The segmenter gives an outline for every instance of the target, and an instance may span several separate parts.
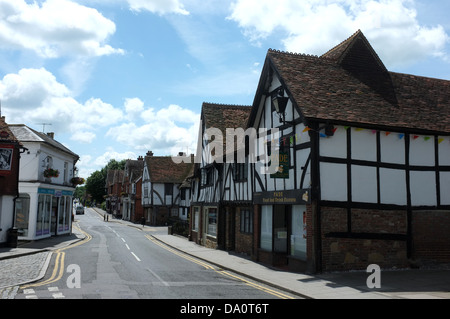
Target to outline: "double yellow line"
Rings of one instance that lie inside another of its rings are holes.
[[[33,287],[37,287],[47,285],[58,281],[62,278],[64,274],[65,254],[64,250],[78,246],[86,243],[92,239],[92,236],[79,228],[78,226],[74,225],[74,227],[85,235],[85,238],[81,241],[67,247],[55,250],[56,257],[55,258],[55,266],[53,270],[52,274],[50,278],[42,282],[31,284],[25,285],[20,287],[21,289],[25,289]]]
[[[204,267],[206,269],[213,270],[217,273],[228,277],[242,282],[249,286],[267,293],[282,299],[295,299],[295,298],[269,288],[260,285],[247,280],[241,277],[232,274],[226,271],[216,269],[212,266],[206,263],[201,261],[198,259],[187,255],[166,245],[154,238],[149,235],[145,235],[145,237],[155,244],[185,259],[193,262]]]
[[[168,251],[172,252],[172,253],[185,259],[195,263],[205,268],[205,269],[214,270],[214,267],[195,258],[191,257],[172,248],[166,245],[155,239],[149,235],[145,235],[145,237],[155,244],[163,248]]]

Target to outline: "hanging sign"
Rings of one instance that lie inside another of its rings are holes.
[[[253,200],[255,204],[267,205],[276,204],[289,205],[307,204],[311,203],[310,189],[301,189],[297,190],[291,190],[269,191],[254,193]]]
[[[279,153],[275,154],[279,156],[279,164],[277,168],[277,172],[273,174],[270,175],[271,178],[289,178],[289,168],[290,164],[289,157],[289,152],[277,152]]]
[[[0,145],[0,175],[11,175],[13,156],[14,146],[12,145]]]

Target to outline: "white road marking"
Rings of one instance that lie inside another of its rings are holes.
[[[136,259],[136,260],[140,262],[141,261],[132,251],[131,253]]]
[[[55,299],[62,299],[66,297],[60,292],[59,292],[57,293],[52,294],[52,297]]]
[[[168,287],[170,285],[166,282],[159,276],[153,271],[149,268],[146,269],[161,282],[164,286]]]
[[[130,249],[130,248],[126,243],[125,246],[126,246],[129,251]]]

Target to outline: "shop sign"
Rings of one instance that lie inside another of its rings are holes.
[[[0,175],[10,175],[11,173],[13,157],[14,146],[10,145],[1,145],[0,148]]]
[[[264,192],[254,193],[254,204],[268,205],[275,204],[291,205],[306,204],[310,204],[310,189],[302,189],[300,190],[294,190],[274,191],[270,191]]]
[[[279,152],[274,155],[279,157],[279,164],[276,173],[270,175],[271,178],[289,178],[290,157],[288,152]]]
[[[58,197],[67,196],[73,196],[73,192],[71,191],[59,190],[42,188],[38,188],[38,194],[42,194],[51,195]]]

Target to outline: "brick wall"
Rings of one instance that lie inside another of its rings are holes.
[[[413,211],[412,218],[413,244],[413,257],[419,264],[438,263],[450,263],[450,211],[430,211],[423,210],[419,211]]]
[[[238,253],[243,253],[249,255],[250,257],[252,253],[253,241],[253,234],[251,233],[242,233],[240,229],[241,229],[241,224],[240,226],[241,221],[240,214],[240,208],[236,208],[235,221],[235,252]]]
[[[347,209],[343,208],[321,207],[322,235],[322,263],[324,271],[339,270],[362,269],[366,269],[368,265],[374,263],[379,265],[383,268],[400,267],[408,267],[407,252],[407,242],[404,240],[391,240],[329,237],[325,235],[331,232],[347,232]],[[351,215],[352,223],[351,221],[352,232],[357,233],[407,234],[407,228],[406,211],[361,209],[352,209]]]

